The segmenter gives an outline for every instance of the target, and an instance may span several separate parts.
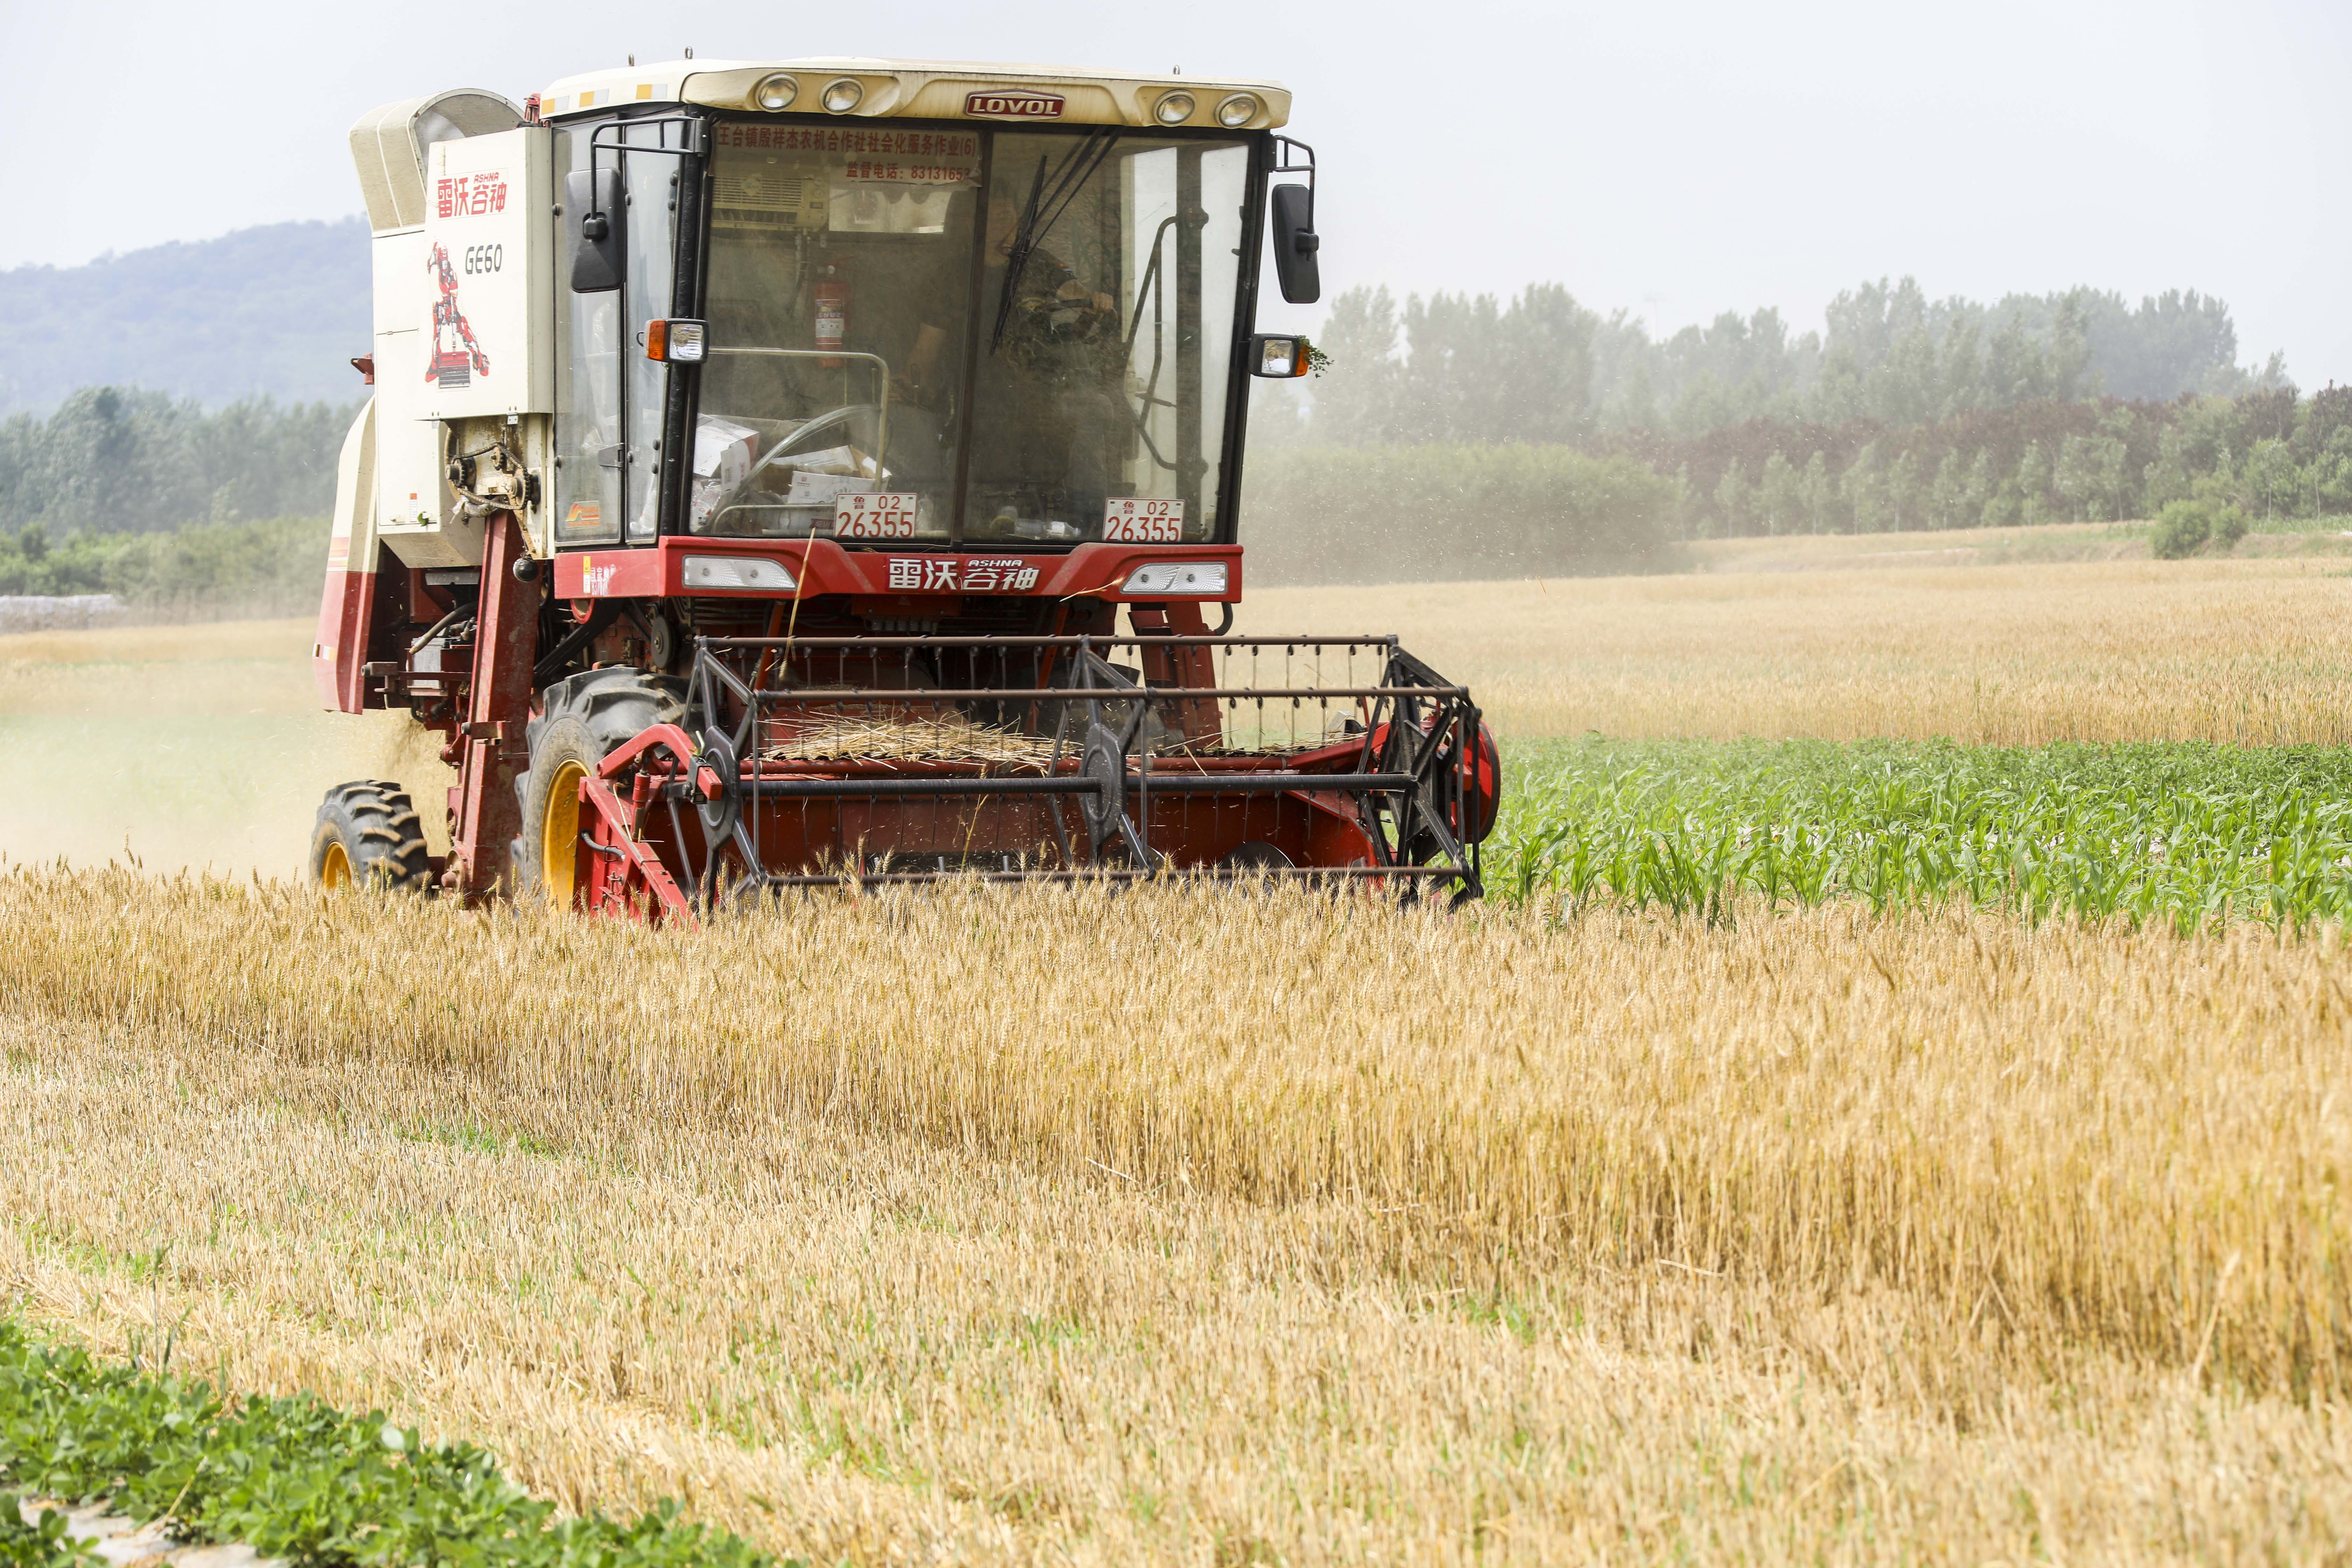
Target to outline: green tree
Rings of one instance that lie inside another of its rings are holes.
[[[1941,412],[1947,418],[1982,406],[1985,400],[1985,370],[1980,351],[1980,327],[1974,314],[1956,314],[1947,328],[1941,363]]]
[[[2019,498],[2019,521],[2027,526],[2038,525],[2046,518],[2053,479],[2051,459],[2039,441],[2031,441],[2021,456],[2015,477]]]
[[[1735,463],[1726,468],[1714,493],[1722,534],[1729,538],[1751,532],[1755,505],[1755,491]]]
[[[2000,407],[2049,396],[2049,376],[2044,356],[2021,313],[2012,311],[1990,342],[1982,382],[1985,403]]]
[[[1316,384],[1311,430],[1319,440],[1339,446],[1370,447],[1395,445],[1402,437],[1399,401],[1404,369],[1397,358],[1400,328],[1395,302],[1385,287],[1375,289],[1357,288],[1336,296],[1317,343],[1332,356],[1334,371]]]
[[[1677,538],[1686,542],[1694,537],[1706,537],[1706,514],[1691,477],[1688,465],[1685,463],[1679,466],[1672,482],[1671,512],[1675,523]]]
[[[1874,532],[1886,527],[1886,482],[1875,440],[1863,446],[1841,478],[1841,491],[1851,518],[1850,532]]]
[[[2023,520],[2023,496],[2017,480],[2014,476],[2001,480],[1983,507],[1981,518],[1984,526],[1990,528],[2003,528],[2018,526]]]
[[[1916,529],[1924,523],[1925,490],[1918,461],[1914,453],[1906,449],[1888,468],[1886,481],[1887,504],[1893,525],[1897,530]]]
[[[2166,427],[2158,432],[2157,457],[2147,464],[2141,477],[2141,514],[2159,511],[2168,502],[2186,498],[2189,492],[2189,476],[2184,454],[2182,436],[2177,428]]]
[[[1847,424],[1864,416],[1868,409],[1863,374],[1851,346],[1834,343],[1824,354],[1811,402],[1811,416],[1814,422],[1833,426]]]
[[[1810,531],[1817,534],[1834,531],[1839,494],[1838,487],[1829,473],[1825,453],[1816,448],[1807,461],[1800,480],[1800,493],[1804,516]]]
[[[1941,380],[1934,341],[1924,327],[1910,331],[1894,343],[1884,363],[1873,374],[1870,384],[1871,400],[1879,416],[1896,426],[1912,426],[1934,420],[1941,410]]]
[[[1626,369],[1622,388],[1605,416],[1605,423],[1616,428],[1645,430],[1657,426],[1658,418],[1650,369],[1645,356],[1634,360]]]
[[[1762,468],[1759,487],[1758,504],[1767,533],[1774,534],[1802,531],[1804,508],[1801,479],[1799,471],[1777,447],[1768,458]]]
[[[2073,401],[2084,395],[2096,395],[2095,378],[2089,372],[2091,354],[2087,335],[2084,307],[2078,292],[2060,300],[2043,358],[2046,370],[2046,395],[2060,401]]]
[[[2069,436],[2063,444],[2053,475],[2053,485],[2071,510],[2074,521],[2112,520],[2120,511],[2127,452],[2123,442],[2110,436]]]
[[[2275,521],[2282,501],[2291,514],[2294,510],[2299,492],[2305,489],[2305,478],[2285,441],[2273,438],[2258,441],[2248,454],[2242,478],[2243,487],[2262,510],[2267,525]]]
[[[1736,412],[1733,401],[1710,372],[1702,371],[1684,387],[1670,414],[1669,424],[1674,432],[1685,437],[1695,437],[1735,421]]]
[[[1948,530],[1960,526],[1967,512],[1967,475],[1957,448],[1948,448],[1937,465],[1928,493],[1928,514],[1930,526],[1937,530]]]
[[[1960,522],[1956,526],[1972,526],[1981,519],[1996,490],[1990,448],[1979,447],[1969,465],[1960,495],[1959,507]]]

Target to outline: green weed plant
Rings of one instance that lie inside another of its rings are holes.
[[[16,1324],[0,1321],[0,1563],[58,1567],[97,1560],[66,1536],[62,1513],[51,1506],[36,1524],[19,1522],[22,1498],[105,1503],[110,1511],[141,1520],[169,1518],[173,1537],[188,1542],[246,1542],[264,1554],[320,1568],[369,1564],[446,1564],[485,1568],[778,1568],[773,1560],[734,1535],[682,1521],[672,1502],[624,1524],[599,1513],[565,1518],[506,1479],[491,1454],[463,1442],[429,1444],[378,1412],[347,1415],[310,1395],[227,1400],[204,1383],[99,1360],[79,1348],[48,1345]]]

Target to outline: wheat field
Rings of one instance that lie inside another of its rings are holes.
[[[0,884],[10,1121],[0,1131],[0,1280],[36,1316],[110,1347],[175,1330],[183,1355],[243,1386],[310,1386],[495,1445],[535,1489],[622,1507],[664,1494],[777,1549],[866,1562],[1562,1561],[1596,1555],[1864,1562],[2326,1556],[2352,1527],[2340,1185],[2352,1146],[2352,1013],[2335,942],[2243,930],[2197,941],[1943,914],[1878,922],[1843,910],[1705,925],[1522,911],[1448,917],[1309,897],[989,892],[815,900],[694,934],[196,881],[21,873]]]
[[[1007,1563],[2336,1561],[2352,1531],[2352,1296],[2344,1255],[2352,1026],[2339,935],[2242,927],[2195,937],[1936,909],[1878,919],[1850,904],[1702,921],[1546,906],[1402,912],[1369,899],[1145,890],[818,897],[694,933],[313,894],[290,886],[320,787],[354,774],[401,777],[425,801],[448,775],[390,719],[315,713],[300,623],[0,640],[0,735],[34,781],[0,802],[0,1303],[107,1351],[155,1345],[242,1390],[308,1389],[492,1446],[543,1496],[625,1511],[659,1498],[812,1561]],[[1886,568],[1254,594],[1242,631],[1385,631],[1478,693],[1506,739],[1576,734],[2341,742],[2340,584],[2323,559]],[[151,873],[207,864],[243,881]]]
[[[1469,686],[1502,735],[1524,738],[1601,733],[1614,738],[1948,738],[1966,743],[2203,740],[2248,744],[2343,743],[2352,736],[2352,648],[2342,630],[2352,586],[2340,562],[2286,558],[2183,562],[2126,561],[1859,569],[1276,591],[1251,595],[1236,628],[1265,636],[1312,630],[1395,630],[1426,663]]]

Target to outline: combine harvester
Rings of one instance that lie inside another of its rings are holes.
[[[1283,135],[1289,94],[1272,83],[852,58],[752,63],[685,60],[569,78],[523,106],[473,89],[390,104],[352,134],[373,235],[373,398],[344,443],[314,670],[331,709],[403,708],[445,739],[452,854],[428,858],[413,803],[390,782],[341,784],[321,807],[309,870],[323,885],[369,880],[465,898],[531,895],[585,910],[667,919],[770,889],[974,875],[1002,880],[1197,875],[1358,879],[1402,892],[1475,898],[1499,787],[1495,745],[1470,698],[1385,637],[1229,637],[1244,572],[1236,530],[1249,378],[1306,374],[1307,340],[1254,331],[1263,251],[1289,301],[1318,298],[1312,150]]]

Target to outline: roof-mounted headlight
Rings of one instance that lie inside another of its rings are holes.
[[[1181,124],[1191,118],[1196,109],[1196,101],[1191,93],[1179,90],[1167,93],[1159,99],[1154,110],[1155,117],[1160,123],[1171,126]]]
[[[863,84],[855,79],[842,78],[829,83],[824,88],[821,97],[822,105],[829,113],[846,114],[856,109],[862,100]]]
[[[761,79],[753,89],[752,100],[759,109],[771,111],[779,111],[788,109],[797,98],[800,88],[796,79],[788,73],[779,72]]]
[[[1215,113],[1218,122],[1226,129],[1238,129],[1247,124],[1259,111],[1259,102],[1253,95],[1246,93],[1236,93],[1225,99],[1218,104]]]

